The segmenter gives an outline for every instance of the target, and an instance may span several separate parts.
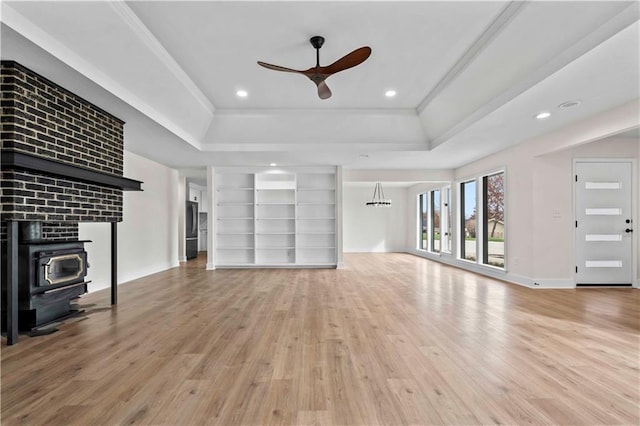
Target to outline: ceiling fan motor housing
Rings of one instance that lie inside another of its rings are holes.
[[[312,38],[311,36],[310,42],[315,49],[318,49],[322,47],[324,43],[325,40],[324,37],[320,36],[313,36]]]

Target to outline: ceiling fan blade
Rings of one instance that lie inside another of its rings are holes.
[[[323,68],[323,74],[333,74],[356,66],[362,63],[370,56],[371,52],[371,48],[367,46],[355,50],[339,59],[332,64]]]
[[[332,92],[331,91],[326,84],[324,80],[323,80],[318,83],[317,82],[318,92],[318,96],[322,99],[327,99],[331,97],[332,96]]]
[[[287,72],[296,73],[304,73],[301,71],[292,69],[280,66],[274,65],[259,61],[257,61],[258,64],[265,68],[277,71]]]

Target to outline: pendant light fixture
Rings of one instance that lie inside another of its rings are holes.
[[[380,182],[377,182],[375,186],[373,196],[371,201],[366,203],[367,206],[376,207],[391,207],[391,200],[387,200],[384,195],[384,193]]]

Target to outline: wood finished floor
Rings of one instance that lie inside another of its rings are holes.
[[[482,277],[409,255],[399,254],[346,254],[344,270],[203,270],[203,259],[120,286],[119,305],[110,309],[107,290],[82,297],[88,316],[63,323],[56,334],[34,338],[23,336],[15,347],[2,346],[2,424],[64,425],[131,424],[199,425],[282,424],[374,425],[419,424],[639,424],[639,320],[640,290],[623,289],[532,290]]]

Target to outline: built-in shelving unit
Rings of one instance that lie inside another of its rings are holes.
[[[254,205],[255,195],[253,174],[247,173],[240,173],[234,174],[230,173],[217,176],[216,182],[218,186],[215,192],[216,228],[216,258],[218,263],[233,265],[251,265],[255,263],[255,216]]]
[[[335,267],[337,263],[336,238],[336,171],[326,168],[322,171],[315,170],[309,171],[265,170],[252,173],[220,172],[215,177],[216,241],[216,267]]]
[[[336,223],[336,188],[335,173],[299,173],[297,177],[298,192],[297,221],[298,233],[296,237],[296,253],[299,264],[309,264],[320,265],[327,264],[332,265],[336,263],[336,241],[335,237]]]
[[[296,175],[292,173],[257,173],[255,177],[256,197],[256,264],[268,266],[286,264],[295,264],[295,231]]]

